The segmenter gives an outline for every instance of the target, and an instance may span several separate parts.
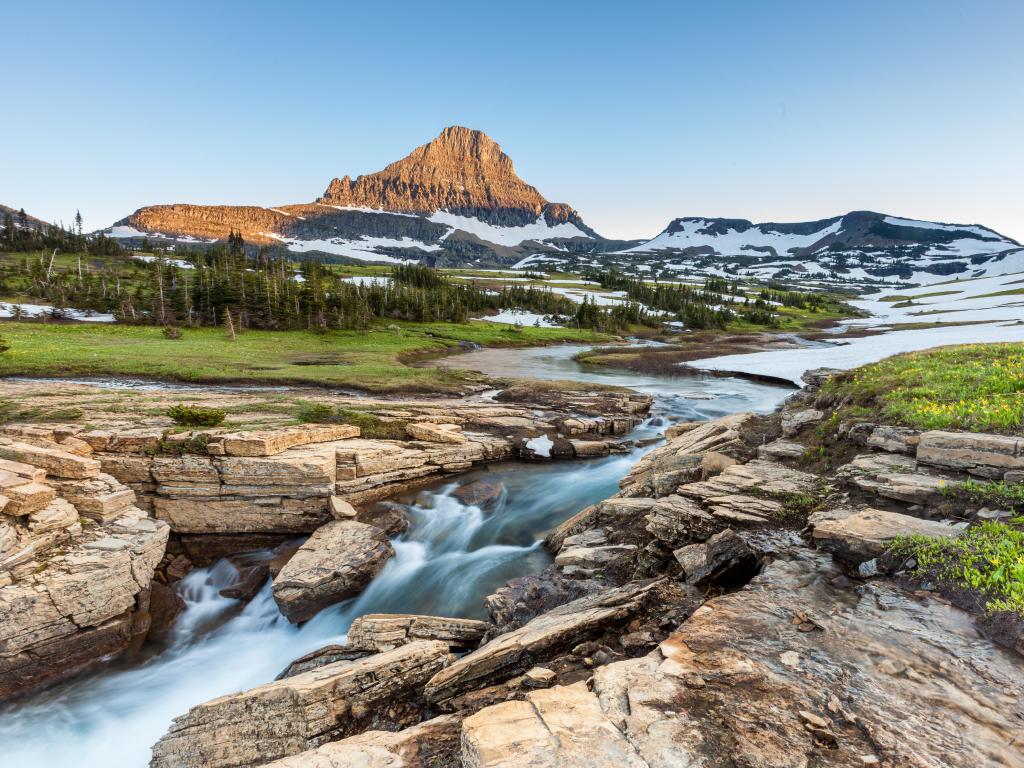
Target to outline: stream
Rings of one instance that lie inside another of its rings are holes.
[[[130,662],[114,661],[98,670],[0,707],[0,765],[21,768],[76,766],[80,768],[137,768],[148,765],[150,747],[166,730],[172,719],[200,702],[271,681],[294,659],[327,644],[342,642],[353,619],[370,612],[401,612],[486,618],[483,599],[511,578],[542,570],[552,561],[540,542],[549,530],[582,508],[615,494],[619,480],[652,445],[595,460],[540,463],[508,462],[480,468],[381,503],[401,505],[410,521],[409,530],[394,540],[395,555],[360,596],[324,610],[302,626],[291,625],[281,616],[271,595],[269,582],[247,606],[219,595],[219,590],[235,581],[235,567],[225,560],[191,572],[176,585],[186,603],[163,650]],[[658,436],[673,421],[711,418],[746,410],[769,412],[792,390],[733,378],[656,376],[581,366],[571,356],[587,347],[563,346],[525,349],[485,349],[438,360],[438,365],[466,368],[498,376],[525,376],[627,386],[655,397],[650,417],[630,436],[642,442]],[[479,480],[503,484],[504,492],[487,510],[461,503],[452,493],[460,486]]]

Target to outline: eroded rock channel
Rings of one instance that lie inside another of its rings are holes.
[[[5,430],[0,454],[13,463],[4,523],[9,532],[0,559],[0,601],[19,626],[5,624],[0,650],[7,695],[21,693],[0,716],[0,739],[16,765],[276,766],[637,766],[1015,766],[1024,763],[1021,646],[1013,636],[994,638],[973,616],[901,577],[884,546],[900,533],[956,537],[979,509],[950,510],[941,489],[975,477],[999,477],[1024,469],[1024,450],[995,436],[903,432],[884,425],[859,425],[839,471],[820,472],[803,461],[809,435],[827,415],[812,407],[817,378],[773,413],[786,391],[730,379],[646,381],[636,396],[575,392],[533,402],[495,402],[494,393],[457,404],[389,403],[379,411],[410,424],[406,441],[366,439],[340,426],[261,429],[172,439],[155,425],[131,430]],[[48,601],[53,620],[18,609],[24,600]],[[549,372],[563,372],[568,358],[557,352]]]

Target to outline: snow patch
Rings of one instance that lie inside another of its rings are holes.
[[[558,324],[551,321],[548,316],[517,309],[506,309],[495,315],[485,316],[473,319],[490,322],[503,323],[514,325],[547,327],[549,328],[560,327]]]
[[[529,450],[531,450],[535,456],[550,458],[550,453],[554,443],[546,434],[527,440],[524,446]]]
[[[512,247],[528,240],[542,241],[555,238],[591,237],[567,221],[553,226],[548,224],[541,214],[534,223],[516,227],[506,227],[489,224],[472,217],[459,216],[445,211],[437,211],[429,217],[430,221],[450,226],[454,230],[461,230],[474,235],[488,242]]]

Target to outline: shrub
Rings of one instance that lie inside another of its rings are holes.
[[[316,403],[302,402],[299,407],[295,417],[300,421],[306,423],[322,423],[347,424],[359,427],[362,437],[373,439],[405,440],[409,439],[405,431],[406,420],[384,420],[370,413],[352,408],[340,407],[334,408],[324,403]]]
[[[303,403],[300,406],[296,416],[299,421],[306,423],[329,423],[337,421],[334,408],[324,403]]]
[[[226,415],[225,410],[192,405],[179,404],[169,407],[167,414],[174,422],[181,425],[190,426],[213,427],[222,423]]]
[[[179,328],[172,326],[167,326],[162,329],[162,335],[167,339],[176,340],[182,338],[182,333]]]

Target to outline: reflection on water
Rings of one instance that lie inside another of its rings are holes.
[[[540,542],[547,531],[582,508],[613,494],[621,477],[648,448],[638,448],[627,454],[580,462],[508,463],[475,470],[425,490],[400,496],[387,503],[400,505],[410,520],[409,530],[395,541],[395,555],[359,597],[323,611],[301,627],[292,626],[279,614],[268,584],[246,607],[218,593],[235,579],[235,567],[226,561],[192,572],[177,585],[187,607],[176,622],[166,649],[135,667],[109,667],[0,709],[0,765],[24,768],[75,766],[86,768],[136,768],[148,764],[150,746],[163,734],[173,717],[208,699],[270,681],[293,659],[326,644],[342,641],[354,617],[371,612],[403,612],[484,618],[483,598],[509,579],[544,568],[551,560]],[[637,438],[657,436],[670,421],[713,417],[742,410],[770,410],[789,390],[732,379],[670,378],[583,370],[568,358],[580,348],[547,348],[539,350],[483,350],[458,357],[459,363],[483,360],[494,375],[522,375],[627,384],[656,396],[652,416],[633,434]],[[464,504],[453,493],[457,488],[480,480],[501,485],[504,490],[487,506]]]

